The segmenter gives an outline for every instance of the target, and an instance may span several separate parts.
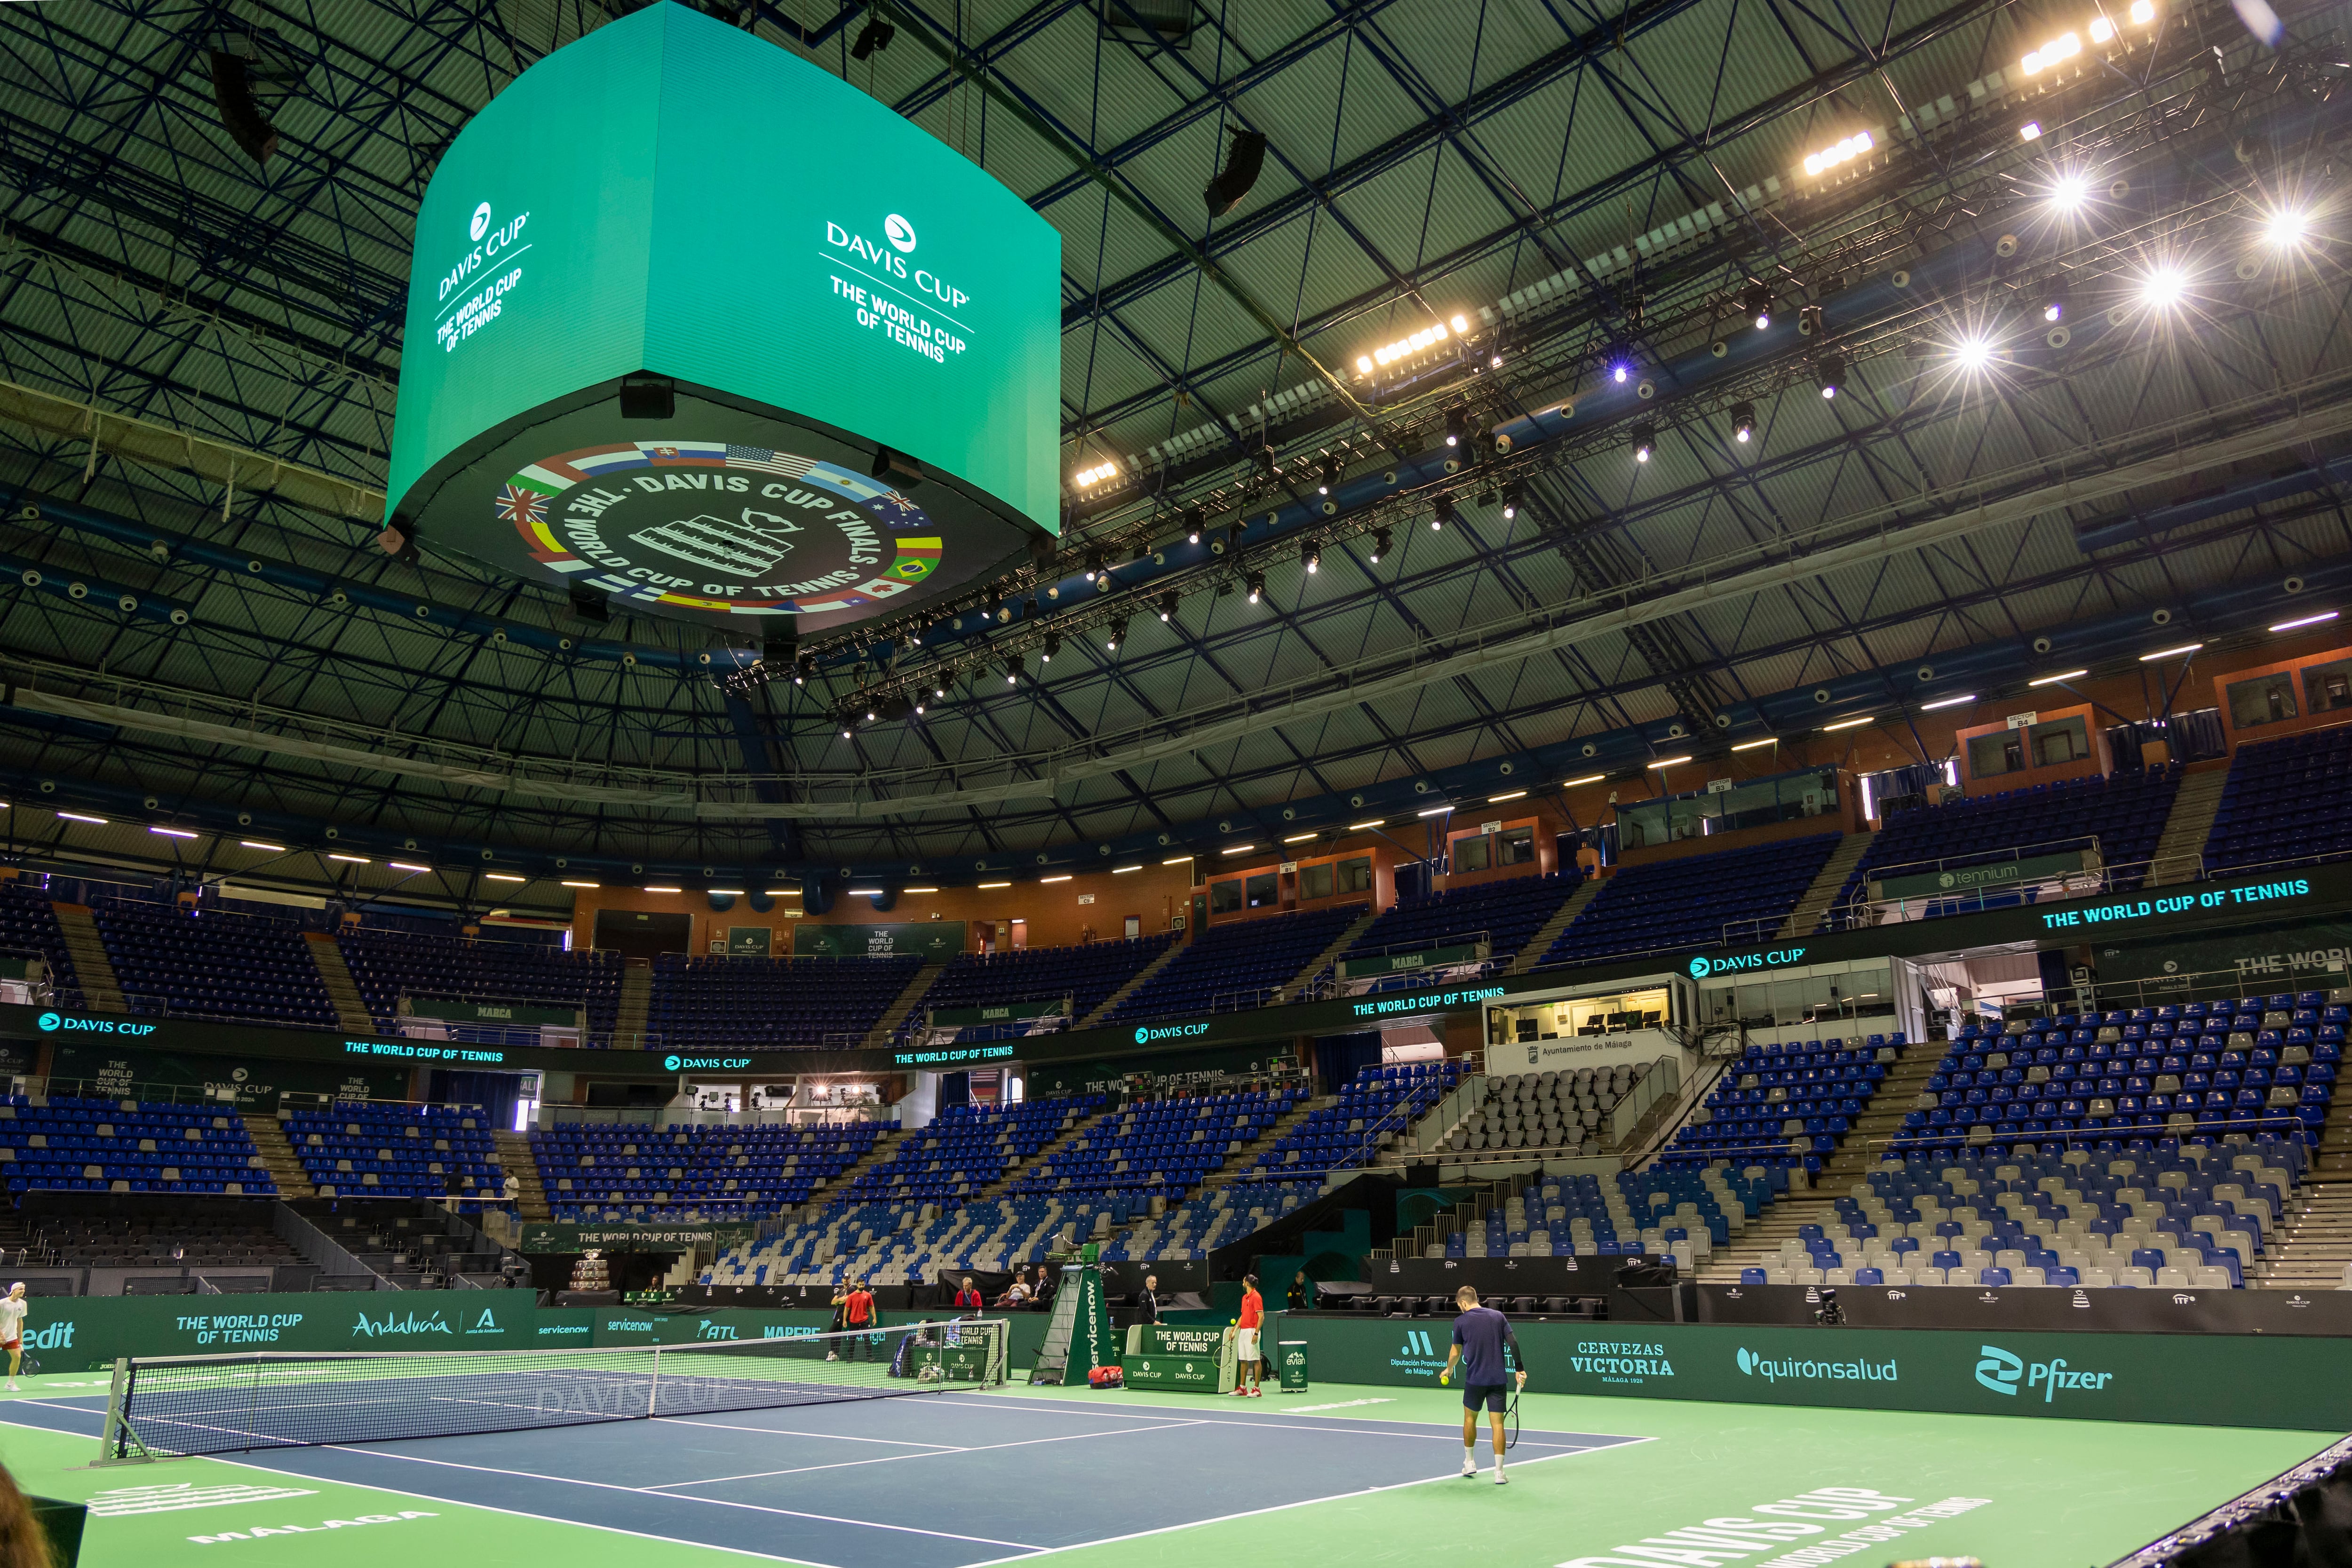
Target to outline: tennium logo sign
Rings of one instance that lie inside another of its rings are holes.
[[[1717,957],[1704,954],[1695,955],[1688,962],[1687,972],[1694,979],[1705,979],[1713,975],[1781,967],[1798,963],[1810,950],[1804,947],[1790,947],[1759,951]]]
[[[1194,1037],[1205,1034],[1210,1026],[1207,1022],[1157,1026],[1140,1026],[1136,1028],[1133,1035],[1134,1044],[1142,1045],[1163,1039]]]

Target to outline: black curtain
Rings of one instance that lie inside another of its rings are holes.
[[[1364,1067],[1377,1065],[1381,1061],[1381,1036],[1378,1030],[1319,1037],[1315,1042],[1315,1068],[1326,1092],[1332,1092],[1350,1082]]]
[[[970,1088],[969,1074],[964,1071],[940,1075],[934,1115],[942,1114],[951,1107],[964,1105],[970,1102]]]
[[[517,1075],[483,1071],[434,1068],[428,1092],[434,1101],[482,1106],[487,1125],[494,1131],[512,1128],[521,1079]]]

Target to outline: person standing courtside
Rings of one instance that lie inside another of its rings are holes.
[[[863,1355],[870,1359],[876,1351],[868,1338],[868,1332],[875,1325],[875,1300],[866,1280],[860,1279],[853,1283],[844,1303],[842,1312],[845,1329],[853,1331],[847,1342],[847,1360],[856,1361]]]
[[[1483,1403],[1489,1414],[1495,1484],[1507,1484],[1504,1465],[1506,1444],[1504,1425],[1507,1394],[1514,1385],[1512,1367],[1516,1367],[1516,1386],[1523,1388],[1528,1375],[1515,1334],[1503,1312],[1480,1305],[1476,1289],[1465,1284],[1456,1291],[1456,1302],[1463,1310],[1454,1321],[1447,1363],[1440,1377],[1441,1384],[1450,1381],[1459,1365],[1464,1380],[1464,1458],[1461,1474],[1465,1479],[1475,1479],[1478,1408]]]
[[[1158,1283],[1156,1274],[1148,1273],[1143,1283],[1143,1287],[1138,1297],[1136,1322],[1141,1325],[1155,1325],[1159,1321],[1160,1309],[1157,1295]]]
[[[13,1284],[5,1298],[0,1298],[0,1348],[5,1348],[8,1357],[7,1391],[18,1391],[17,1376],[22,1359],[22,1337],[24,1325],[29,1310],[25,1284],[21,1281]]]
[[[1256,1276],[1250,1274],[1244,1276],[1241,1306],[1235,1327],[1235,1350],[1237,1364],[1235,1396],[1262,1397],[1260,1385],[1260,1341],[1264,1314],[1264,1305]]]

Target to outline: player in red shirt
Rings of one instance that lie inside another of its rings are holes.
[[[1236,1397],[1261,1397],[1260,1378],[1260,1339],[1265,1308],[1255,1275],[1244,1276],[1244,1290],[1235,1332],[1237,1379],[1234,1394]]]

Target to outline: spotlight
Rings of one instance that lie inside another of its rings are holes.
[[[2161,266],[2145,274],[2141,281],[2140,297],[2144,304],[2159,309],[2168,308],[2179,300],[2185,289],[2185,281],[2178,269],[2169,266]]]
[[[1263,573],[1254,572],[1245,574],[1244,580],[1247,590],[1247,602],[1252,605],[1259,604],[1264,594],[1265,581]]]
[[[1198,508],[1188,509],[1184,515],[1187,530],[1187,543],[1199,544],[1202,535],[1204,521],[1202,510]]]
[[[799,656],[794,664],[793,681],[796,686],[804,686],[809,676],[814,672],[816,660],[814,654],[803,653]]]
[[[870,16],[850,49],[850,58],[862,63],[868,60],[873,55],[886,51],[895,37],[895,26],[877,16]]]
[[[1656,436],[1656,427],[1654,422],[1648,420],[1635,422],[1632,428],[1632,442],[1634,458],[1637,463],[1646,464],[1653,456]]]
[[[2147,26],[2155,20],[2155,7],[2152,0],[2135,0],[2128,12],[2130,20],[2136,25]]]
[[[1247,130],[1228,130],[1232,140],[1224,167],[1204,188],[1203,196],[1212,220],[1233,211],[1249,193],[1261,173],[1268,139],[1262,133]]]
[[[2042,133],[2042,128],[2036,121],[2029,121],[2021,126],[2019,133],[2021,141],[2032,142],[2039,140]]]
[[[1229,522],[1226,531],[1226,541],[1229,548],[1237,546],[1244,534],[1246,524],[1242,521],[1238,519]]]
[[[852,731],[845,723],[840,731],[840,738],[846,739],[852,738]]]
[[[1445,444],[1449,447],[1457,446],[1466,433],[1466,417],[1460,409],[1447,411],[1445,418]]]
[[[1630,374],[1630,366],[1626,362],[1620,360],[1614,363],[1612,369],[1612,377],[1614,383],[1622,384],[1627,381]]]
[[[877,712],[870,708],[865,715],[866,721],[870,723],[877,721]]]
[[[1732,405],[1730,412],[1734,426],[1734,437],[1737,442],[1746,444],[1753,439],[1756,428],[1756,413],[1753,402],[1742,401]]]
[[[2067,313],[2068,293],[2064,281],[2053,281],[2043,292],[2041,310],[2042,318],[2045,322],[2054,324],[2063,321]]]
[[[1008,685],[1017,685],[1025,669],[1025,660],[1024,656],[1016,654],[1007,659],[1003,667]]]
[[[2087,199],[2089,188],[2087,181],[2077,175],[2061,175],[2053,184],[2050,190],[2049,203],[2060,212],[2072,212],[2080,208]]]
[[[1105,647],[1110,651],[1116,651],[1126,639],[1129,621],[1125,617],[1121,617],[1109,623]]]
[[[1523,500],[1523,489],[1520,483],[1514,481],[1504,486],[1502,496],[1502,516],[1507,521],[1514,520]]]
[[[1431,521],[1432,531],[1442,531],[1445,525],[1456,520],[1455,509],[1450,499],[1442,497],[1433,501]]]
[[[936,683],[933,689],[934,699],[944,701],[950,696],[948,688],[951,679],[951,674],[944,672],[935,678]]]
[[[1302,547],[1301,559],[1306,572],[1310,574],[1316,574],[1319,567],[1319,545],[1311,542]]]
[[[2093,18],[2088,25],[2087,30],[2091,40],[2094,44],[2103,45],[2111,41],[2117,31],[2113,22],[2103,15]]]
[[[1391,552],[1393,541],[1391,531],[1384,528],[1374,531],[1373,543],[1369,558],[1372,563],[1376,563]]]
[[[1105,571],[1106,563],[1104,555],[1099,550],[1090,553],[1086,573],[1086,579],[1089,582],[1096,582]]]
[[[2270,215],[2264,225],[2265,237],[2272,245],[2280,248],[2293,248],[2301,243],[2306,232],[2306,218],[2302,213],[2289,209],[2282,209]]]
[[[1176,612],[1179,603],[1179,595],[1171,591],[1161,595],[1158,602],[1159,618],[1163,622],[1171,621]]]
[[[1953,356],[1957,363],[1964,370],[1972,372],[1980,370],[1990,363],[1992,353],[1991,344],[1980,336],[1961,339],[1953,348]]]
[[[1845,366],[1843,356],[1836,353],[1823,354],[1817,363],[1817,374],[1822,396],[1825,400],[1836,398],[1842,387]]]
[[[1759,280],[1750,282],[1743,291],[1741,297],[1741,309],[1744,315],[1752,318],[1756,329],[1761,331],[1769,327],[1772,301],[1772,292],[1768,283]]]
[[[1044,640],[1041,657],[1042,662],[1050,662],[1051,658],[1059,651],[1062,645],[1062,638],[1058,633],[1048,633]]]
[[[1342,469],[1337,458],[1326,455],[1320,461],[1318,494],[1328,495],[1333,488],[1339,481]]]

